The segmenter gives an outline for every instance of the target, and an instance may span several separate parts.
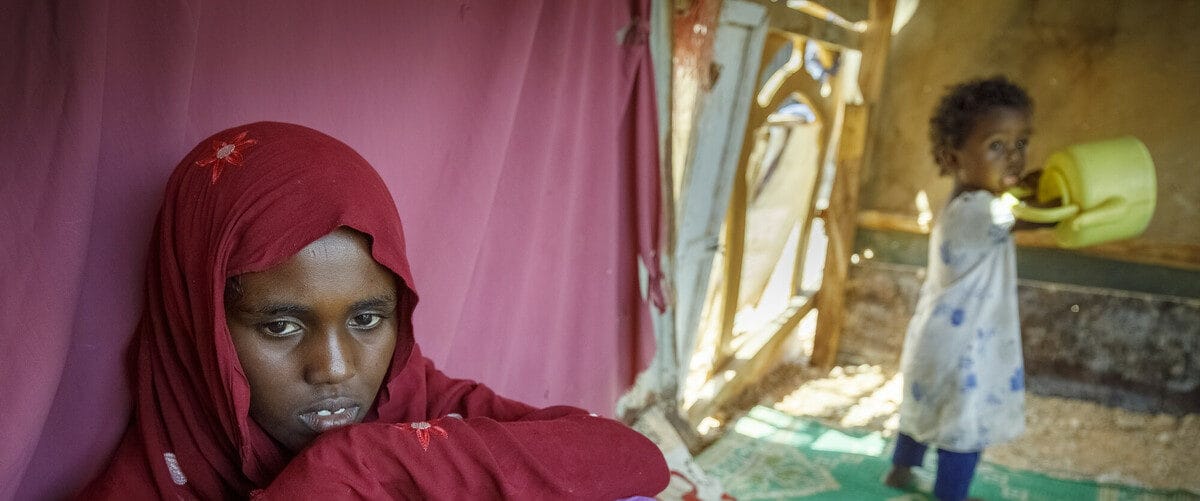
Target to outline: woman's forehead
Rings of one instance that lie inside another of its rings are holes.
[[[396,296],[396,280],[392,272],[374,260],[367,237],[357,231],[341,228],[314,241],[281,263],[263,271],[244,274],[239,277],[244,303],[254,303],[263,301],[298,300],[315,302],[328,301],[344,298],[348,301],[362,299],[358,296],[389,297],[394,301]]]

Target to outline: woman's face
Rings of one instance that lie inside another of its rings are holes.
[[[243,274],[236,278],[241,292],[225,299],[227,323],[251,392],[250,415],[272,437],[290,451],[297,452],[323,431],[361,421],[374,401],[392,359],[397,337],[397,286],[393,273],[373,260],[364,235],[342,228],[309,244],[285,262],[266,271]]]

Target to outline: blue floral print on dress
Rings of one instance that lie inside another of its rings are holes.
[[[989,236],[994,244],[998,244],[1006,242],[1010,235],[1009,231],[1005,228],[997,226],[991,226],[989,229]]]
[[[951,323],[955,326],[959,326],[963,323],[965,315],[964,309],[960,308],[955,308],[951,314],[950,319]]]
[[[1010,387],[1013,392],[1024,390],[1024,380],[1023,367],[1018,367],[1010,378]]]
[[[976,334],[977,338],[981,340],[986,340],[991,338],[996,335],[996,328],[978,328]]]
[[[962,392],[965,393],[970,392],[978,386],[977,381],[977,376],[973,373],[968,373],[965,378],[963,382],[962,388]]]

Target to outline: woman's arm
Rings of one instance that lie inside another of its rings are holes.
[[[328,496],[339,499],[349,496],[372,499],[616,499],[636,495],[653,496],[666,487],[670,475],[659,449],[651,441],[618,422],[581,413],[562,416],[560,407],[535,412],[519,422],[502,422],[482,417],[461,419],[449,417],[414,423],[370,423],[355,425],[328,432],[295,457],[267,489],[254,493],[255,499],[289,499]]]
[[[620,422],[591,415],[585,410],[561,405],[540,409],[496,395],[489,387],[472,381],[448,378],[416,351],[405,376],[417,391],[405,392],[409,405],[420,399],[419,411],[411,410],[402,414],[423,421],[394,423],[376,422],[360,424],[327,432],[297,456],[259,497],[274,499],[327,495],[339,497],[448,499],[616,499],[636,495],[654,496],[667,486],[670,472],[657,445]]]

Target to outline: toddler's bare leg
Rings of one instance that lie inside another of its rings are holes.
[[[900,489],[904,489],[910,487],[913,481],[913,475],[910,467],[906,466],[893,465],[887,474],[884,479],[884,484],[890,487]]]

